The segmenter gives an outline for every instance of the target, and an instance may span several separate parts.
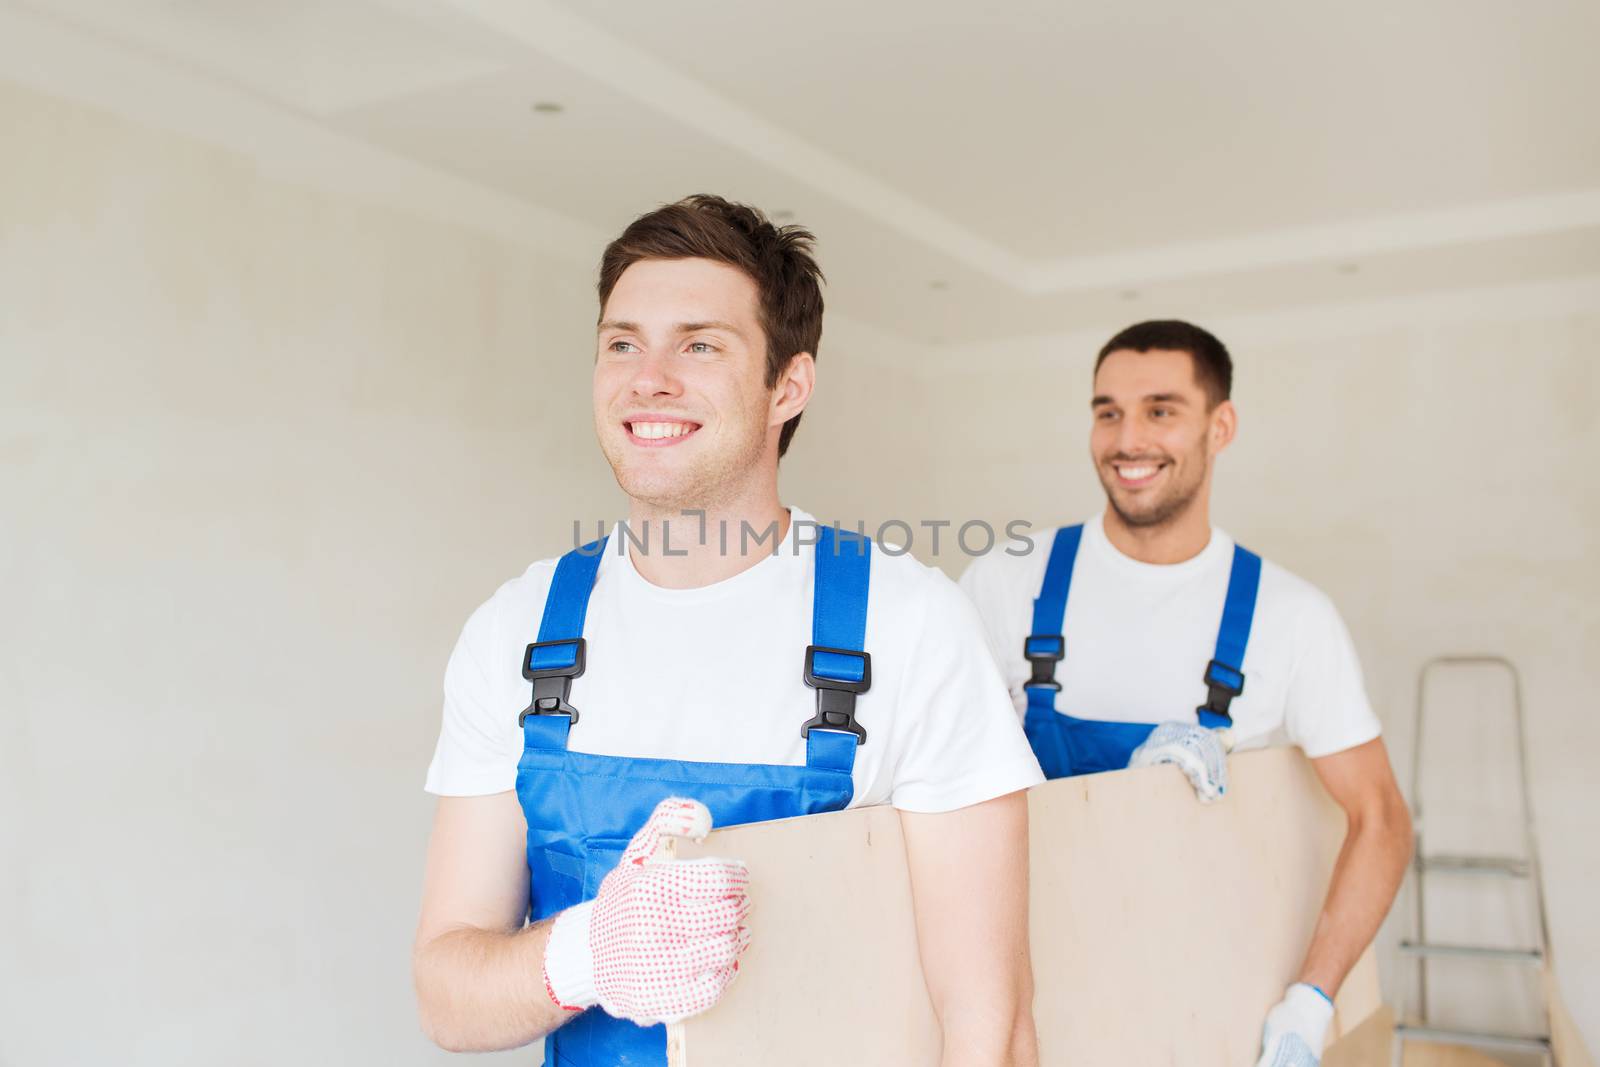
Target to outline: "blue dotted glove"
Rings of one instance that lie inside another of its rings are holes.
[[[1226,794],[1227,782],[1226,750],[1218,731],[1188,723],[1166,722],[1157,725],[1146,740],[1131,755],[1129,767],[1136,768],[1168,763],[1178,766],[1190,780],[1200,801],[1209,804]]]
[[[1297,983],[1289,987],[1284,999],[1268,1013],[1263,1030],[1262,1053],[1255,1067],[1319,1067],[1322,1049],[1326,1041],[1326,1032],[1334,1011],[1332,1003],[1320,989],[1305,983]]]

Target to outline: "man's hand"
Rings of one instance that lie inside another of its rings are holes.
[[[1129,768],[1138,768],[1167,763],[1178,765],[1191,782],[1201,803],[1215,802],[1226,793],[1227,785],[1226,749],[1219,731],[1188,723],[1166,722],[1157,725],[1146,740],[1131,754]]]
[[[748,944],[748,876],[743,863],[708,858],[654,863],[654,855],[664,835],[702,840],[711,828],[711,814],[702,803],[677,797],[663,800],[629,844],[616,868],[603,879],[595,899],[565,910],[556,917],[544,955],[544,982],[552,1000],[561,1008],[575,1012],[598,1003],[608,1014],[644,1025],[678,1021],[706,1010],[718,1001],[738,970],[738,958]]]
[[[1326,1032],[1334,1012],[1333,1003],[1316,987],[1303,983],[1290,986],[1284,999],[1268,1013],[1263,1030],[1262,1053],[1255,1067],[1318,1067],[1326,1038]]]

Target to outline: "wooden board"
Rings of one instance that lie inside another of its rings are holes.
[[[1328,1049],[1322,1062],[1322,1067],[1389,1067],[1393,1064],[1394,1032],[1393,1014],[1388,1007],[1383,1007]],[[1503,1062],[1472,1048],[1412,1041],[1407,1043],[1403,1051],[1402,1067],[1504,1067]]]
[[[1391,1067],[1394,1029],[1392,1012],[1386,1007],[1381,1007],[1364,1021],[1344,1035],[1325,1051],[1321,1067]],[[1422,1067],[1415,1063],[1406,1067]]]
[[[1549,1010],[1549,1020],[1552,1049],[1557,1067],[1595,1067],[1595,1062],[1567,1008],[1554,973],[1548,966],[1544,971],[1542,978]]]
[[[1230,759],[1232,789],[1223,803],[1201,806],[1176,768],[1162,767],[1055,781],[1030,791],[1032,944],[1036,988],[1035,1009],[1043,1067],[1107,1063],[1237,1067],[1254,1062],[1264,1015],[1293,979],[1305,952],[1346,823],[1297,749],[1244,753]],[[931,1067],[939,1061],[939,1034],[921,975],[899,817],[891,808],[872,808],[714,832],[703,844],[677,843],[678,856],[718,855],[745,859],[751,870],[754,941],[726,998],[710,1012],[668,1029],[669,1062],[675,1067],[785,1066],[847,1061],[884,1067]],[[1379,1006],[1376,967],[1370,949],[1342,988],[1330,1041],[1353,1028]]]
[[[1391,1067],[1394,1041],[1394,1015],[1388,1007],[1382,1007],[1328,1050],[1321,1067]],[[1576,1030],[1550,971],[1546,969],[1543,976],[1550,1009],[1550,1028],[1555,1067],[1594,1067],[1594,1063]],[[1470,1047],[1412,1040],[1404,1044],[1401,1067],[1504,1067],[1506,1060]],[[1513,1063],[1540,1063],[1540,1059],[1532,1054],[1507,1054]]]

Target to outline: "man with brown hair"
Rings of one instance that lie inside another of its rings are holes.
[[[1230,354],[1217,337],[1190,322],[1159,320],[1130,325],[1103,345],[1094,368],[1090,453],[1107,499],[1102,514],[1039,536],[1028,554],[993,553],[973,563],[960,582],[979,608],[994,653],[1045,774],[1054,778],[1170,762],[1185,771],[1202,801],[1217,801],[1226,790],[1226,751],[1289,743],[1303,748],[1328,792],[1348,815],[1348,832],[1298,978],[1266,1016],[1258,1067],[1312,1067],[1320,1059],[1337,989],[1373,938],[1398,889],[1411,848],[1410,821],[1366,694],[1353,643],[1333,603],[1313,585],[1253,553],[1210,524],[1210,493],[1217,458],[1233,440],[1237,426]]]
[[[1035,1063],[1027,932],[1026,788],[1042,779],[991,661],[972,652],[983,640],[974,610],[943,575],[780,503],[776,469],[812,393],[823,303],[809,233],[716,197],[695,196],[640,217],[604,251],[592,408],[599,443],[630,503],[626,527],[509,581],[469,619],[446,671],[444,721],[426,788],[439,795],[414,960],[423,1027],[447,1049],[508,1049],[547,1035],[547,1064],[665,1063],[663,1023],[711,1007],[734,976],[749,934],[747,880],[738,864],[714,860],[651,863],[662,834],[701,836],[711,827],[890,802],[901,811],[925,975],[950,1064]]]

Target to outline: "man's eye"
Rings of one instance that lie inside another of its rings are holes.
[[[1154,416],[1159,418],[1163,417],[1167,417],[1174,414],[1173,410],[1168,408],[1156,408],[1151,411]]]
[[[1116,412],[1109,410],[1102,410],[1096,414],[1096,418],[1101,421],[1109,421],[1115,418],[1117,414]]]
[[[611,342],[608,346],[608,349],[615,352],[634,352],[638,351],[637,347],[630,342],[620,340]]]
[[[688,347],[691,352],[697,354],[709,354],[715,352],[716,348],[708,342],[691,342]]]

